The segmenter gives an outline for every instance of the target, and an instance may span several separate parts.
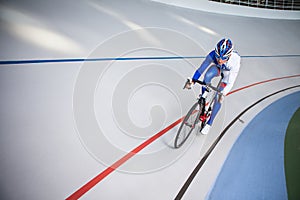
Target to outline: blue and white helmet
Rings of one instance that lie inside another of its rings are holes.
[[[225,39],[225,38],[221,40],[220,40],[216,46],[215,49],[215,55],[217,59],[228,60],[233,50],[233,45],[230,39]]]

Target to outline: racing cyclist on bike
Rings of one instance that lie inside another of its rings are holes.
[[[193,76],[186,88],[189,89],[194,85],[194,80],[198,80],[202,74],[206,71],[203,81],[207,84],[210,84],[212,79],[217,76],[223,73],[223,78],[220,85],[219,90],[221,91],[219,95],[217,95],[212,109],[212,113],[208,122],[201,131],[202,134],[206,135],[209,131],[214,120],[217,114],[221,107],[221,104],[224,98],[232,88],[237,76],[239,71],[241,58],[237,52],[233,50],[233,45],[231,40],[224,38],[218,42],[214,50],[209,53],[201,65],[196,71]]]

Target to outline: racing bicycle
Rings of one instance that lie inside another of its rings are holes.
[[[202,95],[198,98],[196,103],[192,106],[184,118],[179,128],[175,138],[174,145],[175,148],[178,148],[182,146],[188,138],[197,125],[198,127],[199,125],[199,133],[207,123],[211,115],[212,110],[214,103],[214,101],[217,96],[217,95],[221,95],[220,92],[219,87],[223,78],[223,74],[221,72],[221,78],[218,83],[216,87],[215,87],[210,84],[206,84],[205,82],[197,80],[193,80],[194,83],[197,83],[203,86],[204,86],[204,91]],[[185,84],[183,89],[185,89],[190,82],[189,78]]]

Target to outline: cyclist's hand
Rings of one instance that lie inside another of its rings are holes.
[[[188,78],[185,84],[183,89],[191,89],[194,84],[194,83],[191,78]]]

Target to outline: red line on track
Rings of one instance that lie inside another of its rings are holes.
[[[182,117],[167,127],[150,138],[134,149],[113,164],[101,173],[91,180],[70,196],[66,199],[69,200],[74,200],[79,198],[83,195],[98,183],[106,177],[116,169],[123,164],[128,160],[147,146],[160,137],[178,124],[182,121],[184,117]]]
[[[300,75],[300,74],[296,75],[288,76],[277,78],[275,78],[259,82],[248,85],[232,91],[227,94],[227,96],[231,94],[245,89],[248,88],[261,84],[274,81],[283,79],[292,78],[299,77]]]
[[[178,125],[183,119],[185,117],[182,117],[153,136],[131,151],[113,164],[98,175],[88,182],[75,192],[67,198],[65,199],[68,200],[74,200],[78,199],[82,196],[97,184],[105,178],[111,173],[123,164],[128,160],[147,146],[163,135],[171,129]],[[227,96],[229,95],[248,88],[265,83],[283,79],[291,78],[300,77],[300,74],[296,75],[288,76],[277,78],[275,78],[255,83],[251,84],[232,91],[227,94]]]

